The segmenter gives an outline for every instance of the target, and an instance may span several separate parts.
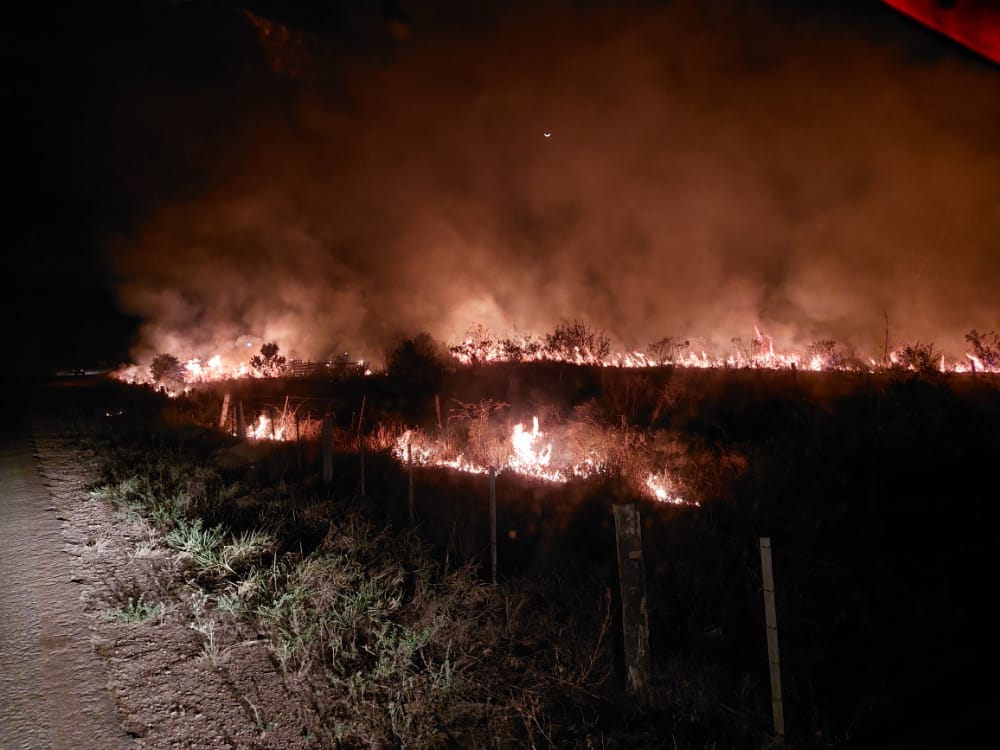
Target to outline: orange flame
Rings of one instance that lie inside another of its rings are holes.
[[[282,420],[276,418],[273,425],[271,420],[266,414],[259,414],[256,425],[249,425],[247,428],[247,437],[251,439],[262,440],[266,440],[285,441],[285,428]]]
[[[553,444],[540,429],[538,417],[534,416],[530,431],[522,422],[513,426],[510,438],[510,452],[504,465],[497,468],[497,474],[507,471],[526,477],[554,483],[567,483],[573,478],[582,479],[602,473],[605,467],[593,456],[584,456],[578,461],[553,466]],[[446,468],[473,474],[488,474],[489,468],[469,460],[461,453],[450,455],[448,449],[442,442],[431,439],[418,430],[406,430],[396,441],[392,453],[403,465],[411,462],[414,466]],[[673,483],[665,471],[657,475],[649,473],[642,488],[655,500],[676,504],[690,504],[672,491]]]
[[[774,339],[755,325],[752,339],[733,339],[733,350],[725,355],[710,354],[703,349],[681,352],[688,342],[667,355],[641,351],[611,352],[599,358],[585,347],[547,348],[543,339],[529,334],[501,337],[480,326],[474,326],[461,343],[450,347],[451,354],[459,363],[470,366],[496,363],[549,361],[588,366],[628,368],[649,368],[666,366],[702,369],[750,369],[876,372],[889,368],[916,369],[903,355],[903,349],[890,350],[884,357],[869,357],[866,364],[859,359],[850,358],[833,349],[834,341],[826,342],[830,348],[814,351],[812,345],[806,355],[796,351],[784,352],[777,350]],[[294,363],[280,373],[267,372],[251,367],[245,362],[234,364],[216,353],[205,362],[194,356],[184,363],[178,376],[184,385],[239,379],[298,375]],[[940,354],[937,369],[945,373],[1000,373],[1000,362],[986,361],[969,351],[961,358],[952,361]],[[132,364],[123,366],[111,375],[127,384],[156,385],[149,368]],[[335,362],[310,364],[309,372],[330,371]],[[354,366],[355,372],[371,375],[372,371],[362,359]],[[181,390],[172,384],[172,391]]]

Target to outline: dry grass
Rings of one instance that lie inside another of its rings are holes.
[[[250,488],[195,460],[196,440],[180,450],[175,442],[138,438],[142,431],[107,441],[99,452],[104,461],[93,495],[107,498],[158,532],[163,543],[186,559],[197,575],[190,623],[202,640],[202,655],[214,665],[221,657],[218,633],[227,627],[264,635],[311,723],[308,730],[328,747],[476,747],[578,745],[593,739],[602,701],[600,687],[611,671],[607,640],[610,606],[604,605],[603,627],[578,629],[543,606],[541,597],[484,584],[475,565],[446,566],[418,535],[375,524],[367,510],[350,497],[340,497],[335,505],[303,488]],[[258,523],[238,532],[218,521],[248,493],[257,496]],[[115,611],[120,620],[140,622],[158,614],[138,593],[130,592]],[[302,553],[293,535],[306,527],[326,529],[319,545]],[[387,440],[393,430],[383,427],[372,440]]]

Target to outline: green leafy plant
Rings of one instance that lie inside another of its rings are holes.
[[[163,611],[163,604],[159,602],[154,603],[146,602],[142,593],[137,598],[129,597],[127,603],[106,611],[105,618],[132,624],[144,623],[160,616]]]
[[[227,531],[222,525],[206,528],[200,518],[190,522],[181,522],[165,536],[165,541],[168,545],[193,561],[198,569],[204,572],[218,573],[227,569],[223,552]]]
[[[220,568],[230,573],[235,573],[248,566],[257,558],[274,547],[275,541],[271,535],[264,531],[256,529],[252,529],[243,532],[221,547],[218,563]]]

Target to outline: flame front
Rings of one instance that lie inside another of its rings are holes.
[[[526,474],[544,474],[547,470],[551,461],[552,449],[552,443],[541,445],[540,441],[543,436],[539,429],[539,422],[537,416],[533,416],[533,428],[529,433],[521,422],[515,425],[512,432],[511,443],[513,454],[508,461],[508,467],[515,472]]]
[[[462,342],[449,346],[450,354],[460,363],[467,366],[501,363],[550,361],[586,366],[629,368],[673,367],[703,369],[749,369],[876,372],[893,369],[926,371],[928,363],[923,361],[921,347],[899,347],[885,351],[877,357],[857,354],[849,347],[842,351],[833,340],[813,342],[805,353],[778,351],[773,338],[754,325],[752,338],[732,338],[730,350],[726,354],[711,353],[702,348],[695,349],[690,341],[676,342],[668,338],[649,346],[649,351],[612,351],[606,340],[601,345],[559,342],[529,334],[500,336],[479,325],[470,328]],[[156,381],[149,366],[124,365],[112,374],[117,379],[131,384],[158,385],[171,395],[176,395],[192,384],[249,378],[302,377],[306,374],[330,373],[349,364],[354,372],[372,376],[373,371],[364,360],[313,362],[292,361],[288,366],[254,367],[248,362],[234,362],[220,354],[215,354],[203,362],[199,357],[190,357],[169,379]],[[965,337],[974,349],[955,360],[937,352],[932,368],[945,373],[1000,373],[1000,339],[994,331],[981,336],[974,331]]]
[[[511,430],[508,455],[502,464],[496,467],[497,474],[507,471],[526,477],[557,483],[566,483],[573,479],[583,479],[600,474],[606,469],[603,464],[595,455],[585,455],[576,460],[556,465],[553,460],[554,445],[540,429],[538,417],[533,416],[531,430],[522,423],[515,424]],[[453,454],[444,442],[432,439],[418,430],[406,430],[397,438],[392,453],[404,465],[411,463],[415,466],[445,468],[473,474],[487,474],[490,468],[470,460],[461,453]],[[690,504],[672,491],[672,482],[665,471],[658,474],[649,473],[642,487],[647,494],[658,501],[676,504]]]
[[[645,487],[656,500],[662,502],[680,505],[688,504],[701,505],[697,502],[689,503],[672,492],[672,485],[673,483],[665,472],[658,475],[650,473],[646,476],[645,483]]]
[[[266,440],[284,441],[285,428],[282,420],[276,419],[273,424],[272,421],[266,414],[259,414],[256,425],[250,425],[247,429],[247,437],[251,439]]]
[[[641,368],[668,366],[701,369],[807,369],[813,371],[864,371],[875,372],[893,368],[913,371],[919,368],[906,353],[906,346],[889,350],[883,365],[875,357],[868,357],[866,362],[837,350],[833,341],[815,342],[821,345],[816,351],[812,344],[807,353],[777,351],[772,337],[755,325],[753,338],[732,338],[732,350],[726,354],[710,354],[703,349],[682,351],[691,347],[687,340],[676,345],[668,352],[640,351],[612,352],[599,356],[586,346],[555,346],[541,338],[531,335],[499,336],[481,326],[472,326],[462,341],[450,348],[453,357],[465,366],[509,362],[553,361],[586,366]],[[940,355],[935,368],[942,372],[957,373],[979,372],[1000,374],[1000,362],[985,362],[971,352],[954,361]]]

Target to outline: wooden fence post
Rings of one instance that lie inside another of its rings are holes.
[[[357,426],[360,464],[360,494],[363,499],[366,495],[366,487],[365,446],[365,440],[363,432],[363,421],[365,412],[367,395],[364,394],[362,400]]]
[[[299,474],[301,475],[302,467],[302,449],[300,435],[300,416],[297,410],[295,413],[295,434],[297,458]]]
[[[332,481],[333,476],[332,459],[332,437],[333,419],[332,415],[325,415],[323,418],[323,483],[328,486]]]
[[[497,533],[496,510],[496,471],[494,467],[490,467],[489,474],[490,525],[490,539],[492,582],[495,586],[497,582]]]
[[[230,391],[224,394],[219,423],[219,429],[222,430],[226,429],[229,413],[231,397]]]
[[[623,623],[624,649],[628,691],[637,697],[640,703],[646,706],[651,704],[651,657],[649,645],[649,630],[640,517],[637,504],[613,506],[615,521]]]
[[[365,475],[366,471],[365,466],[365,443],[363,435],[359,435],[359,447],[360,469],[360,494],[363,499],[366,495],[366,479]]]
[[[240,399],[237,404],[237,435],[240,440],[246,439],[246,425],[243,401]]]
[[[777,739],[782,740],[785,733],[780,668],[780,662],[776,619],[775,596],[770,537],[761,537],[759,541],[762,570],[766,631],[772,700],[772,713],[774,732]]]
[[[269,409],[270,425],[271,437],[272,441],[276,441],[276,430],[275,421],[276,415],[274,407],[270,405]]]
[[[412,446],[408,442],[407,447],[408,482],[408,501],[409,515],[411,526],[415,524],[415,511],[414,490],[413,473]]]
[[[435,394],[435,405],[437,421],[437,424],[439,432],[443,429],[440,402],[440,398],[439,394]]]

